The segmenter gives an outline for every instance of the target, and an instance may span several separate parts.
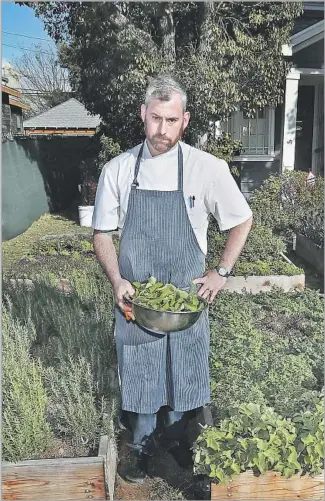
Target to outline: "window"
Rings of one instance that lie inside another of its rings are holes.
[[[244,111],[235,111],[228,120],[224,122],[217,122],[215,129],[216,137],[220,136],[222,132],[229,133],[234,140],[240,140],[243,146],[243,150],[240,156],[235,158],[239,160],[271,160],[274,156],[274,109],[270,108],[264,108],[257,111],[254,117],[248,117]]]

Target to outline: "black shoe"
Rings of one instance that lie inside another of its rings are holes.
[[[143,482],[147,474],[148,456],[140,451],[136,450],[131,450],[129,455],[127,459],[127,463],[124,472],[124,476],[126,480],[130,482],[139,484]]]
[[[168,452],[172,455],[174,459],[178,464],[180,466],[185,469],[188,469],[193,468],[193,453],[186,444],[185,444],[181,442],[179,444],[172,447],[168,449]]]

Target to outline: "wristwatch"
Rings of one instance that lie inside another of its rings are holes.
[[[226,278],[228,278],[230,275],[231,270],[228,269],[224,267],[219,267],[215,268],[215,269],[220,276]]]

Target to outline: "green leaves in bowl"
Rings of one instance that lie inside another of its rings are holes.
[[[172,284],[165,284],[159,281],[154,277],[150,277],[148,281],[143,283],[137,282],[133,282],[132,285],[135,290],[135,294],[132,299],[135,304],[161,311],[182,312],[195,312],[204,310],[206,306],[205,302],[197,296],[195,285],[192,282],[189,292],[178,288]]]

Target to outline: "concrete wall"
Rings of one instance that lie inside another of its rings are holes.
[[[14,141],[7,141],[2,144],[2,237],[4,241],[14,237],[23,232],[36,220],[43,214],[47,212],[59,212],[70,207],[73,202],[78,203],[79,194],[78,185],[81,181],[81,174],[80,167],[82,160],[96,157],[99,150],[97,139],[90,137],[55,137],[51,136],[39,137],[16,136]]]

